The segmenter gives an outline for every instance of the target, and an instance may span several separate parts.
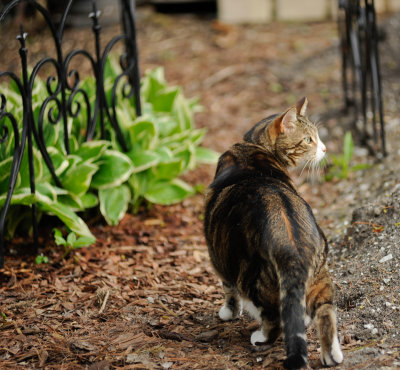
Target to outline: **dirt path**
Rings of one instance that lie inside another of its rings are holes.
[[[91,228],[99,241],[95,247],[81,250],[65,261],[60,261],[61,251],[50,242],[44,252],[54,263],[36,266],[31,258],[8,256],[5,269],[0,272],[0,309],[6,316],[0,326],[0,368],[29,368],[38,367],[72,369],[145,368],[265,368],[280,369],[285,355],[281,339],[271,348],[255,351],[248,338],[258,324],[243,317],[231,324],[223,323],[215,316],[222,302],[222,290],[210,266],[202,230],[202,195],[198,194],[179,205],[168,207],[156,206],[135,216],[127,215],[118,227],[95,225]],[[341,103],[340,76],[335,23],[329,23],[231,27],[191,16],[165,16],[142,10],[138,18],[138,35],[142,71],[160,65],[164,65],[167,79],[172,83],[182,85],[188,96],[198,96],[205,109],[197,117],[198,126],[208,127],[207,145],[221,151],[239,139],[250,126],[267,115],[284,109],[301,96],[307,95],[310,102],[309,112],[319,121],[329,112],[332,118],[322,121],[321,137],[330,152],[338,151],[347,120],[339,114]],[[330,239],[332,269],[338,293],[338,311],[340,336],[346,361],[337,369],[400,368],[399,342],[399,254],[400,190],[398,172],[400,174],[398,86],[395,78],[399,73],[396,33],[400,16],[385,21],[389,30],[383,58],[385,97],[390,156],[364,173],[356,173],[348,180],[318,184],[297,179],[300,191],[311,204],[322,227]],[[314,329],[308,331],[310,368],[320,367],[318,346]],[[210,166],[201,168],[186,177],[190,182],[209,184],[215,168]],[[371,161],[359,147],[354,158],[360,162]],[[68,36],[80,40],[82,31],[70,31]]]

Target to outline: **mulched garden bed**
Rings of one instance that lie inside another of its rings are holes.
[[[62,261],[63,250],[49,240],[42,252],[50,258],[50,264],[35,265],[33,256],[9,255],[0,274],[0,311],[5,314],[0,320],[0,368],[34,368],[38,367],[71,369],[148,368],[265,368],[280,369],[285,355],[282,339],[271,347],[252,348],[248,337],[258,324],[245,316],[231,323],[222,323],[216,315],[223,300],[222,289],[210,265],[202,230],[203,195],[199,194],[175,206],[143,208],[138,215],[127,215],[117,228],[94,222],[90,228],[98,240],[95,246],[74,252]],[[294,24],[276,24],[261,26],[226,26],[206,17],[201,18],[189,15],[162,15],[142,7],[138,14],[138,36],[142,71],[160,65],[164,66],[168,82],[181,85],[188,96],[198,96],[205,109],[195,117],[199,126],[209,128],[205,144],[221,152],[240,138],[252,124],[269,114],[281,111],[303,95],[309,96],[309,112],[324,123],[320,136],[330,152],[338,152],[347,120],[340,114],[341,96],[338,45],[335,23]],[[395,281],[380,290],[381,276],[369,268],[376,256],[356,250],[365,241],[379,236],[391,238],[389,223],[399,215],[377,218],[385,227],[385,232],[379,235],[365,225],[351,231],[360,244],[348,246],[347,226],[352,226],[352,211],[367,201],[378,199],[377,194],[383,191],[379,184],[387,183],[387,192],[398,184],[396,173],[399,161],[396,144],[399,132],[395,119],[399,114],[397,106],[390,101],[399,91],[396,83],[386,83],[391,157],[381,165],[344,181],[317,183],[304,182],[294,173],[301,192],[311,204],[332,245],[332,266],[338,293],[339,331],[345,358],[343,369],[378,368],[384,366],[399,367],[399,288]],[[212,178],[215,166],[204,166],[185,177],[192,184],[208,184]],[[320,367],[318,345],[313,328],[308,331],[310,367]],[[68,30],[65,38],[86,43],[82,30]],[[383,57],[386,76],[396,74],[393,59]],[[377,296],[384,302],[380,316],[369,314]],[[3,44],[1,68],[9,66],[8,52]],[[359,212],[356,221],[371,221],[372,214]],[[370,161],[359,148],[356,153],[356,160]],[[378,278],[377,285],[365,290],[363,284]],[[37,52],[42,53],[51,46],[41,41]],[[392,248],[393,266],[398,262],[399,253]],[[369,325],[372,319],[379,332],[373,334]],[[104,28],[104,39],[115,30]],[[398,328],[383,327],[388,320]],[[43,36],[33,35],[34,40],[43,41]],[[389,21],[389,28],[399,23]],[[362,253],[364,261],[357,260]]]

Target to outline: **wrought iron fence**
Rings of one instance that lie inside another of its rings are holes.
[[[386,150],[384,116],[378,44],[379,40],[374,0],[339,0],[339,29],[341,45],[343,87],[346,112],[350,107],[354,108],[354,130],[360,134],[362,144],[368,147],[371,153],[386,156]]]
[[[43,16],[54,43],[56,57],[47,56],[39,60],[30,71],[28,64],[28,49],[26,41],[29,36],[21,24],[19,36],[18,34],[21,77],[11,71],[0,71],[0,82],[8,80],[15,84],[21,97],[23,109],[22,131],[13,112],[7,110],[7,96],[0,91],[0,146],[6,144],[10,139],[10,128],[13,132],[14,152],[9,179],[8,191],[5,202],[0,214],[0,269],[4,263],[4,235],[5,221],[15,187],[23,155],[27,151],[30,177],[29,181],[31,194],[35,194],[35,168],[33,154],[33,142],[37,145],[55,183],[61,185],[46,147],[43,135],[44,124],[59,124],[64,126],[64,143],[66,154],[70,153],[68,130],[68,118],[74,118],[85,112],[86,120],[86,141],[91,140],[99,129],[101,138],[105,138],[105,118],[110,122],[120,144],[123,149],[127,148],[117,117],[116,110],[117,98],[116,93],[117,87],[123,85],[123,99],[131,99],[136,108],[137,115],[141,115],[140,92],[140,78],[134,12],[135,0],[119,0],[122,32],[111,39],[102,50],[100,39],[101,33],[100,11],[96,7],[96,1],[92,0],[92,10],[89,15],[91,20],[95,51],[93,55],[85,49],[74,49],[64,56],[63,47],[63,39],[65,27],[74,1],[69,0],[58,24],[54,22],[48,10],[35,0],[11,0],[0,13],[0,27],[8,15],[20,4],[27,3]],[[123,43],[124,51],[119,60],[122,72],[114,79],[111,93],[112,98],[107,100],[104,82],[105,67],[111,51],[118,43]],[[88,59],[95,77],[96,97],[94,107],[87,92],[81,85],[80,72],[70,63],[78,56]],[[36,78],[48,65],[54,69],[54,74],[47,78],[47,97],[43,100],[39,116],[35,118],[32,108],[32,96]],[[38,244],[37,210],[35,204],[32,204],[32,219],[34,246]],[[49,108],[51,104],[57,108]]]

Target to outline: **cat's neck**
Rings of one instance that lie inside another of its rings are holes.
[[[255,144],[244,141],[233,145],[227,152],[226,152],[221,156],[217,167],[216,176],[224,174],[223,176],[229,174],[246,173],[250,176],[254,175],[259,176],[265,176],[281,180],[294,189],[296,189],[289,175],[287,167],[281,161],[277,159],[273,152],[269,150],[262,145]]]
[[[292,164],[289,158],[283,157],[279,155],[277,150],[275,146],[269,142],[267,137],[258,143],[253,143],[245,141],[241,143],[241,148],[247,147],[247,151],[248,155],[254,156],[256,152],[258,157],[259,155],[259,159],[273,163],[274,167],[279,168],[288,175],[288,169]]]
[[[264,168],[268,166],[272,166],[274,168],[283,172],[289,176],[288,170],[289,164],[278,156],[275,148],[271,145],[265,145],[265,142],[261,143],[251,143],[244,141],[234,145],[235,149],[241,152],[243,161],[249,166],[254,166],[254,168]]]

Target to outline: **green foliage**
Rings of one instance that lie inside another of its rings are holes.
[[[41,254],[37,256],[36,256],[35,260],[35,264],[39,265],[44,263],[44,264],[49,262],[49,261],[48,257],[42,254]]]
[[[77,237],[75,233],[71,232],[67,235],[67,239],[64,238],[60,230],[55,228],[53,231],[54,233],[55,244],[64,246],[64,251],[63,258],[69,255],[70,252],[76,249],[79,249],[90,245],[94,243],[96,239],[94,237],[86,236]]]
[[[7,318],[6,314],[2,311],[0,313],[1,314],[2,324],[3,325],[7,322]]]
[[[91,142],[85,142],[86,123],[86,112],[68,120],[68,126],[71,152],[67,155],[64,146],[64,129],[61,122],[55,125],[45,121],[43,127],[43,136],[46,148],[54,166],[54,170],[61,182],[61,188],[56,185],[35,143],[33,151],[36,187],[36,194],[31,194],[29,182],[29,168],[27,150],[24,154],[7,218],[8,238],[12,236],[18,224],[22,225],[29,215],[29,206],[36,204],[40,212],[57,216],[71,232],[65,241],[73,250],[80,242],[93,243],[94,238],[89,229],[78,213],[97,206],[107,222],[112,225],[118,224],[129,208],[136,212],[143,201],[166,205],[178,202],[197,190],[177,177],[201,163],[215,163],[218,157],[215,152],[200,146],[205,133],[204,129],[195,129],[193,116],[198,107],[196,101],[185,99],[181,88],[168,86],[160,67],[144,75],[141,88],[143,115],[137,118],[133,99],[122,99],[122,85],[116,89],[117,104],[116,113],[128,150],[123,152],[110,122],[105,122],[106,138],[102,140],[98,134]],[[5,203],[9,182],[9,175],[13,158],[14,140],[11,124],[6,118],[1,122],[8,127],[10,138],[0,146],[0,208]],[[1,92],[8,98],[6,109],[15,116],[22,132],[22,103],[14,84],[0,86]],[[33,116],[38,119],[43,102],[48,96],[44,80],[36,79],[33,94]],[[114,79],[120,72],[118,64],[111,61],[106,64],[105,73],[106,98],[111,102]],[[96,94],[95,81],[91,76],[81,82],[81,88],[88,92],[93,110]],[[52,109],[52,115],[57,117],[58,109],[55,103],[50,103],[43,117]],[[56,242],[65,245],[61,235],[55,233]]]
[[[347,179],[352,171],[353,172],[369,168],[371,166],[368,164],[358,164],[352,165],[352,160],[354,148],[354,144],[351,132],[347,131],[344,137],[343,144],[343,153],[338,155],[331,155],[332,165],[329,169],[328,173],[325,176],[325,180],[329,181],[335,178],[342,179]]]

